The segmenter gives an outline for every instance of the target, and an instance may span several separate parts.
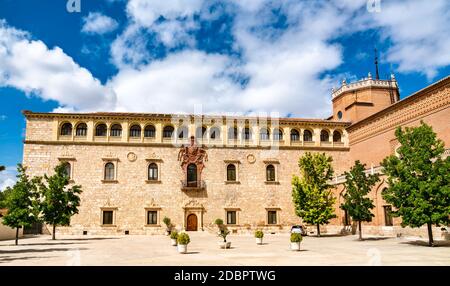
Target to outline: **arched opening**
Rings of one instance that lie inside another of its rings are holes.
[[[187,139],[188,137],[188,128],[186,126],[182,126],[178,128],[178,139]]]
[[[158,167],[156,163],[150,163],[148,167],[148,180],[157,181],[158,179]]]
[[[68,136],[72,135],[72,124],[70,123],[65,123],[61,126],[60,135],[64,136]]]
[[[277,128],[275,128],[273,134],[273,139],[277,141],[279,141],[283,140],[283,133],[281,129]]]
[[[230,127],[228,130],[228,139],[232,140],[236,140],[238,137],[238,131],[237,127]]]
[[[64,172],[66,176],[70,179],[71,179],[71,164],[68,162],[64,162]]]
[[[85,123],[79,123],[76,128],[76,136],[80,136],[84,137],[87,136],[87,124]]]
[[[229,164],[227,167],[227,181],[236,181],[236,166],[233,164]]]
[[[198,139],[203,138],[201,139],[206,139],[207,137],[207,128],[203,126],[201,127],[197,127],[196,132],[196,138]]]
[[[147,138],[155,138],[155,127],[152,125],[147,125],[144,130],[144,137]]]
[[[138,125],[133,125],[132,127],[131,125],[130,132],[130,137],[138,138],[141,137],[141,127]]]
[[[313,139],[312,132],[309,130],[304,130],[303,135],[303,141],[309,142],[313,141]]]
[[[342,137],[340,132],[336,130],[333,133],[333,142],[342,142]]]
[[[121,137],[122,133],[122,128],[120,124],[114,124],[111,126],[110,135],[110,136],[115,137]]]
[[[269,140],[270,136],[269,130],[266,128],[261,128],[260,133],[260,140]]]
[[[220,139],[220,129],[218,127],[214,127],[210,129],[210,138],[213,139]]]
[[[294,129],[292,129],[290,133],[291,139],[291,141],[299,141],[300,139],[300,134],[298,130]]]
[[[187,186],[190,187],[197,187],[197,168],[196,164],[192,163],[187,166]]]
[[[110,181],[115,179],[115,175],[114,164],[110,162],[106,163],[105,165],[104,180]]]
[[[98,124],[96,127],[95,132],[95,136],[107,136],[107,128],[106,124]]]
[[[326,130],[321,130],[320,137],[321,142],[328,142],[329,140],[329,132]]]
[[[198,220],[196,215],[194,214],[189,214],[187,217],[186,227],[186,231],[197,231],[198,229]]]
[[[163,138],[169,139],[167,138],[172,138],[174,130],[175,129],[171,126],[165,126],[163,130]]]
[[[252,133],[250,128],[249,127],[245,127],[243,130],[242,135],[243,135],[243,139],[246,140],[251,140],[252,138]]]
[[[266,168],[266,181],[271,182],[275,181],[275,167],[271,164],[269,164]]]

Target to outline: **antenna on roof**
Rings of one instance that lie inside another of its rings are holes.
[[[374,49],[375,57],[375,62],[374,60],[376,71],[376,79],[379,80],[379,76],[378,63],[378,53],[376,48]]]

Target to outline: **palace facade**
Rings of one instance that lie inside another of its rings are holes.
[[[51,174],[58,163],[65,162],[72,182],[82,186],[81,203],[78,214],[74,216],[69,227],[58,227],[58,232],[77,234],[151,234],[164,232],[163,217],[170,217],[176,228],[192,231],[213,230],[215,218],[222,218],[232,232],[245,232],[258,228],[270,231],[288,231],[291,225],[302,223],[295,214],[292,199],[292,176],[299,173],[298,160],[305,152],[324,152],[333,157],[333,166],[337,176],[333,180],[337,216],[328,226],[322,226],[324,232],[354,231],[354,224],[340,207],[344,190],[342,173],[350,168],[357,159],[368,165],[368,172],[380,172],[380,162],[386,156],[394,154],[397,146],[394,131],[397,126],[417,126],[421,120],[431,125],[449,149],[450,142],[450,77],[445,78],[400,101],[396,78],[381,81],[370,77],[348,84],[344,81],[339,89],[332,91],[333,115],[326,119],[283,118],[102,112],[94,113],[40,113],[25,111],[26,123],[23,164],[28,168],[29,175]],[[390,217],[391,207],[382,200],[381,192],[387,185],[383,178],[371,193],[375,203],[374,221],[364,224],[365,231],[387,235],[423,231],[400,228],[399,219]]]

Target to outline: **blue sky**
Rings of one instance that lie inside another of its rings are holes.
[[[231,0],[227,1],[191,0],[156,1],[152,0],[80,0],[81,12],[69,13],[66,8],[67,0],[0,0],[0,145],[0,164],[9,168],[0,175],[0,189],[13,181],[14,165],[21,161],[25,123],[21,110],[30,110],[44,112],[95,111],[192,112],[201,104],[201,110],[206,113],[247,113],[272,112],[285,116],[324,118],[330,114],[330,90],[345,78],[350,82],[366,77],[368,72],[375,73],[373,62],[374,46],[379,50],[380,76],[385,79],[393,72],[399,83],[402,98],[449,74],[450,68],[450,3],[444,0],[428,1],[378,1],[371,7],[366,0],[306,1]]]

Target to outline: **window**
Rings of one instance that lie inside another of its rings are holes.
[[[333,134],[333,142],[341,142],[341,133],[338,131],[334,131]]]
[[[188,184],[190,183],[197,182],[197,166],[194,164],[192,163],[188,165],[187,170],[187,178]]]
[[[76,136],[87,136],[87,125],[85,123],[81,123],[77,125],[76,132]]]
[[[157,217],[157,211],[147,211],[147,224],[150,225],[154,225],[158,224]]]
[[[339,120],[342,119],[342,115],[343,115],[341,111],[338,111],[337,116]]]
[[[158,179],[158,167],[156,163],[150,163],[148,167],[148,180],[152,180],[157,181]]]
[[[187,139],[188,137],[188,130],[186,126],[185,126],[178,128],[178,138],[181,139]]]
[[[388,205],[383,207],[384,208],[385,224],[387,226],[393,226],[393,220],[391,212],[392,214],[392,206]]]
[[[277,211],[268,211],[268,224],[277,224]]]
[[[105,167],[104,180],[114,180],[115,178],[115,168],[113,163],[109,162],[105,164]]]
[[[227,224],[230,224],[235,225],[236,223],[236,211],[227,211]]]
[[[64,123],[61,128],[60,133],[60,135],[64,136],[68,136],[72,135],[72,127],[71,123]]]
[[[134,138],[138,137],[137,138],[141,137],[141,127],[138,125],[133,125],[130,129],[130,137],[136,137]]]
[[[245,129],[244,127],[243,134],[243,139],[246,140],[251,140],[252,138],[252,134],[250,128],[246,127]]]
[[[260,131],[260,140],[269,140],[270,136],[269,130],[266,128],[262,128]]]
[[[320,138],[321,142],[328,142],[329,140],[329,135],[328,131],[324,130],[322,130],[320,134]]]
[[[277,128],[274,130],[273,139],[278,141],[283,140],[283,134],[281,130]]]
[[[111,128],[110,135],[114,137],[120,137],[122,134],[122,128],[120,124],[115,124],[111,126]]]
[[[113,211],[103,211],[103,212],[102,216],[103,214],[102,224],[105,225],[113,225],[113,215],[114,215]]]
[[[172,138],[174,130],[175,129],[171,126],[165,126],[163,130],[163,138]]]
[[[299,141],[300,139],[299,131],[295,129],[292,129],[290,133],[291,139],[291,141]]]
[[[155,127],[152,125],[147,125],[144,130],[144,137],[149,138],[154,138],[155,136]]]
[[[106,124],[99,124],[96,126],[95,135],[96,136],[107,136],[107,128]]]
[[[303,141],[305,141],[309,142],[313,141],[313,139],[312,132],[309,130],[304,130],[303,135]]]
[[[227,167],[227,181],[236,181],[236,166],[233,164],[229,164]]]
[[[228,131],[228,139],[232,140],[236,140],[238,136],[238,129],[235,127],[230,127]]]
[[[275,167],[271,164],[266,167],[266,181],[271,182],[275,181]]]
[[[207,131],[206,127],[198,127],[196,130],[196,138],[206,138]]]
[[[71,179],[71,164],[68,162],[64,162],[64,172],[69,179]]]
[[[210,138],[213,139],[220,139],[220,129],[216,127],[214,127],[210,129]]]

